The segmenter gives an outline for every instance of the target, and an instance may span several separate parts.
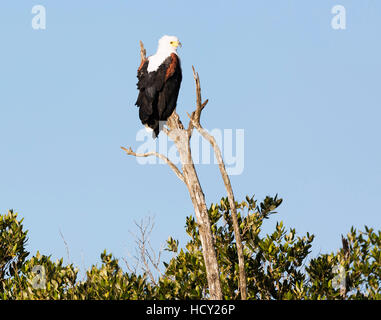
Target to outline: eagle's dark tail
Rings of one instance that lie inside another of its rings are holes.
[[[148,130],[149,127],[152,131],[152,138],[155,139],[157,138],[159,134],[163,127],[164,123],[164,122],[157,121],[155,120],[154,122],[146,123],[145,125]]]
[[[158,137],[160,130],[159,124],[157,124],[157,125],[154,129],[153,127],[152,138],[155,139]]]
[[[155,123],[153,127],[150,127],[153,129],[152,138],[155,139],[156,139],[160,132],[161,130],[162,132],[163,127],[166,122],[167,121],[155,121]]]

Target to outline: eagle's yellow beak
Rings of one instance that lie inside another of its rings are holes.
[[[178,47],[182,47],[182,45],[180,41],[171,41],[170,43],[173,47],[177,48]]]

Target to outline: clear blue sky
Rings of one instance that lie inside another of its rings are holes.
[[[120,146],[139,147],[135,134],[141,127],[136,106],[136,70],[139,64],[138,40],[143,40],[149,55],[155,52],[158,38],[165,34],[177,35],[184,45],[180,50],[184,77],[178,103],[178,112],[184,120],[194,104],[194,87],[191,66],[195,65],[200,74],[204,97],[211,100],[202,116],[206,128],[245,129],[245,168],[241,175],[231,177],[237,200],[255,193],[258,199],[278,193],[284,200],[278,214],[268,221],[265,230],[270,231],[277,220],[283,220],[287,227],[295,227],[299,235],[315,233],[314,253],[335,251],[340,244],[340,234],[346,234],[352,225],[361,229],[365,224],[380,230],[381,160],[381,88],[381,2],[377,0],[197,1],[82,1],[2,0],[0,6],[0,153],[0,209],[2,213],[11,208],[20,213],[29,232],[28,251],[52,254],[53,258],[67,257],[61,231],[70,249],[70,260],[82,270],[99,261],[99,254],[106,248],[120,258],[133,251],[134,243],[129,231],[136,231],[132,221],[155,214],[156,225],[151,238],[156,248],[170,236],[180,239],[182,246],[187,239],[184,229],[185,219],[193,210],[186,188],[166,165],[140,165],[121,151]],[[225,194],[217,165],[197,165],[208,204],[218,201]],[[45,5],[47,12],[46,30],[33,31],[31,8],[38,4]],[[343,5],[347,12],[347,30],[333,30],[331,8],[337,4]]]

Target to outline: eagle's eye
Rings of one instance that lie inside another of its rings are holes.
[[[175,41],[170,41],[170,45],[176,48],[179,46],[181,46],[181,43],[177,40]]]

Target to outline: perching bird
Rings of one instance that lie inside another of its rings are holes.
[[[139,91],[139,95],[135,104],[139,109],[139,116],[142,123],[147,127],[153,129],[153,138],[157,137],[163,125],[171,115],[176,107],[177,100],[182,79],[182,73],[180,64],[180,60],[177,54],[177,49],[181,44],[177,37],[165,35],[159,40],[157,52],[153,55],[142,61],[137,73],[138,81],[137,86]]]

